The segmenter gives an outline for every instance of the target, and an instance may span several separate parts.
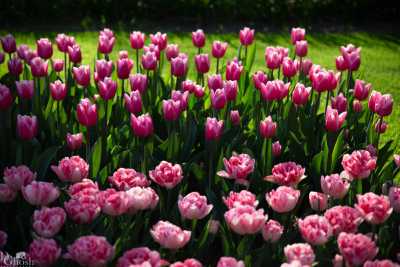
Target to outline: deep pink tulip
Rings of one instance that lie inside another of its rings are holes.
[[[179,249],[185,246],[189,241],[191,237],[191,231],[183,230],[179,227],[167,221],[159,221],[154,225],[150,231],[150,233],[155,242],[159,243],[163,247],[168,249],[175,250]]]
[[[71,151],[79,149],[82,145],[83,135],[82,133],[73,134],[67,133],[66,138],[67,147],[68,147]]]
[[[18,81],[14,82],[16,83],[17,92],[20,98],[23,99],[28,99],[28,100],[32,98],[34,93],[34,82],[31,80],[21,80],[23,81]]]
[[[207,204],[207,197],[201,195],[197,192],[193,192],[188,194],[184,197],[180,196],[179,195],[178,204],[179,211],[182,217],[183,218],[191,220],[197,220],[202,219],[208,215],[211,211],[213,207],[213,205],[211,204]]]
[[[241,190],[239,193],[234,191],[230,192],[228,197],[222,197],[224,204],[228,207],[226,208],[230,209],[241,206],[248,206],[256,208],[258,206],[259,202],[254,194],[249,191],[245,190]]]
[[[148,53],[146,52],[151,52],[155,53],[155,55],[158,61],[159,59],[160,61],[160,51],[161,51],[157,45],[153,44],[149,44],[148,46],[144,46],[144,54]]]
[[[54,81],[56,82],[50,83],[49,88],[50,86],[50,91],[51,95],[54,100],[59,101],[63,100],[67,95],[67,89],[66,84],[63,83],[59,80]]]
[[[67,213],[69,218],[74,222],[78,224],[90,224],[100,215],[101,209],[98,203],[96,195],[83,194],[76,197],[72,197],[68,202],[64,202],[64,207]]]
[[[325,126],[328,131],[333,132],[337,132],[343,125],[345,121],[347,114],[347,112],[343,112],[339,114],[338,110],[334,109],[329,106],[328,106],[326,111],[325,118]]]
[[[179,261],[175,262],[169,266],[172,267],[203,267],[203,265],[197,260],[193,258],[190,258],[183,261],[184,262]]]
[[[240,235],[251,234],[255,234],[260,231],[262,227],[267,220],[268,216],[264,214],[264,210],[260,209],[256,210],[254,207],[248,206],[239,206],[228,210],[224,215],[225,220],[229,228],[236,233]]]
[[[73,70],[72,68],[74,78],[77,84],[83,87],[88,87],[90,84],[90,67],[87,65],[82,65],[78,67],[73,67]]]
[[[299,183],[306,177],[305,174],[305,168],[304,168],[300,165],[299,165],[294,162],[292,162],[288,161],[290,162],[285,162],[277,164],[272,168],[272,175],[271,175],[264,177],[264,180],[281,185],[290,186],[296,187],[298,183]]]
[[[218,121],[216,118],[212,118],[208,117],[205,124],[205,139],[209,141],[212,140],[218,140],[221,136],[223,132],[224,122],[223,120]]]
[[[340,49],[343,57],[346,62],[347,65],[349,70],[353,71],[357,71],[361,63],[361,57],[360,52],[361,54],[361,48],[359,47],[357,48],[351,44],[350,44],[345,47],[342,46]]]
[[[278,48],[272,47],[267,47],[265,51],[265,59],[267,67],[272,70],[280,68],[280,66],[284,57],[280,50]]]
[[[217,265],[217,267],[245,267],[245,266],[244,262],[240,260],[236,260],[235,258],[231,257],[221,257],[218,262]]]
[[[189,95],[189,91],[185,91],[185,92],[180,91],[172,90],[171,95],[171,99],[175,101],[179,101],[180,103],[180,110],[183,111],[187,109],[188,105]]]
[[[137,117],[133,114],[131,114],[131,126],[135,135],[139,137],[144,138],[149,136],[153,134],[153,122],[151,116],[148,114],[144,114],[140,116]]]
[[[106,77],[110,77],[112,73],[113,69],[113,65],[112,61],[107,61],[103,59],[99,59],[101,60],[96,60],[95,68],[96,72],[95,76],[95,80],[100,81],[104,79]]]
[[[377,121],[374,128],[376,129],[374,130],[378,133],[382,133],[381,134],[386,132],[388,125],[385,121],[379,122],[381,121]]]
[[[328,220],[332,227],[332,231],[333,235],[337,236],[342,232],[353,233],[357,232],[359,226],[363,221],[361,214],[357,209],[347,206],[334,206],[326,211],[323,216]]]
[[[305,105],[307,102],[311,91],[311,87],[306,87],[302,84],[301,83],[297,83],[294,90],[293,89],[292,97],[292,101],[295,105],[300,106]]]
[[[272,220],[268,220],[264,225],[261,230],[263,238],[265,241],[273,243],[277,242],[281,237],[283,233],[284,228],[278,221]]]
[[[58,166],[54,165],[51,166],[52,171],[56,174],[59,179],[64,182],[73,182],[71,183],[79,182],[83,179],[87,178],[89,174],[89,166],[84,159],[78,156],[73,156],[71,157],[66,157],[59,161]]]
[[[64,60],[60,59],[54,59],[53,62],[53,68],[55,72],[61,72],[64,68]]]
[[[200,99],[200,98],[204,97],[205,93],[205,88],[200,85],[195,85],[193,89],[193,92],[196,98]]]
[[[185,76],[188,70],[188,58],[186,54],[181,53],[176,57],[171,59],[171,73],[172,75],[177,77],[181,77]]]
[[[124,253],[118,260],[117,267],[125,267],[140,266],[159,267],[162,265],[162,261],[159,252],[155,250],[151,250],[147,247],[138,247],[125,251]]]
[[[181,83],[181,87],[182,91],[187,91],[191,93],[194,92],[194,89],[196,85],[196,83],[191,80],[186,80]]]
[[[363,216],[364,220],[372,224],[383,224],[390,216],[393,210],[390,204],[389,198],[384,195],[377,195],[371,192],[369,192],[362,195],[357,195],[357,203],[355,207],[361,214]]]
[[[151,43],[155,45],[157,45],[161,52],[163,50],[167,47],[167,35],[166,33],[162,33],[158,32],[155,34],[150,34]]]
[[[9,108],[13,103],[14,102],[13,97],[10,90],[7,86],[0,84],[0,110],[5,110]]]
[[[68,187],[68,195],[72,198],[78,198],[87,195],[91,196],[95,196],[99,192],[99,188],[96,182],[92,182],[94,181],[85,178],[80,181],[72,184]]]
[[[390,260],[386,259],[387,260],[382,260],[366,261],[363,266],[364,267],[396,267],[400,266],[396,263]]]
[[[377,98],[376,100],[374,109],[377,114],[382,117],[390,115],[392,113],[393,105],[393,99],[391,95],[389,94],[384,94]]]
[[[36,77],[42,77],[47,76],[48,72],[48,62],[39,57],[34,57],[30,62],[31,71],[33,76]]]
[[[310,73],[310,78],[312,82],[312,86],[316,91],[320,93],[326,91],[333,91],[337,86],[340,75],[340,73],[335,74],[333,71],[328,71],[321,69],[317,67],[318,68],[313,68],[310,70],[311,74]]]
[[[34,206],[47,206],[53,202],[59,197],[60,193],[59,189],[53,183],[38,181],[34,181],[29,184],[21,188],[22,195],[26,201],[30,204]]]
[[[35,266],[43,267],[52,266],[56,263],[59,258],[61,254],[61,248],[54,239],[47,239],[39,238],[32,241],[28,248],[27,253],[27,257],[32,264],[33,262]],[[22,261],[21,259],[17,261]]]
[[[2,183],[0,183],[0,203],[10,203],[12,202],[16,199],[17,195],[17,191],[14,190],[6,184]],[[4,247],[2,246],[1,245],[1,235],[0,237],[0,248]]]
[[[51,41],[49,39],[45,38],[42,38],[36,41],[37,47],[37,52],[38,56],[44,59],[49,59],[51,58],[53,54],[53,50]]]
[[[177,101],[176,101],[172,99],[167,99],[169,100],[163,100],[163,106],[162,104],[163,111],[163,115],[165,120],[170,121],[174,121],[178,119],[181,113],[181,105],[179,100]]]
[[[1,41],[4,52],[11,54],[12,53],[16,52],[16,43],[15,39],[12,34],[7,34],[7,35],[1,38]]]
[[[363,110],[363,106],[362,104],[359,100],[355,99],[353,101],[353,108],[354,112],[357,112],[358,113],[362,111]]]
[[[298,261],[300,263],[299,266],[312,266],[313,263],[315,259],[315,255],[313,250],[311,246],[309,244],[305,243],[296,243],[294,244],[288,245],[284,247],[284,253],[286,258],[289,263]],[[293,265],[296,266],[298,265]]]
[[[138,91],[142,94],[144,93],[147,88],[148,82],[147,76],[143,74],[138,73],[136,74],[131,74],[129,77],[130,84],[132,92],[133,91]]]
[[[139,91],[133,91],[129,94],[125,93],[124,95],[125,107],[130,113],[137,114],[141,112],[142,110],[142,99]]]
[[[342,199],[347,193],[350,187],[350,183],[347,179],[343,179],[339,174],[332,174],[328,176],[321,176],[321,188],[324,193],[336,199]]]
[[[38,120],[36,116],[21,115],[17,115],[17,132],[19,137],[23,140],[30,140],[36,137],[38,133]]]
[[[212,90],[220,89],[223,88],[223,82],[222,78],[220,74],[213,74],[208,77],[208,87]]]
[[[308,75],[310,70],[313,65],[312,61],[309,59],[303,59],[301,65],[300,67],[299,65],[299,68],[301,71],[303,73],[307,75]]]
[[[133,31],[130,35],[130,43],[132,48],[135,49],[142,49],[144,47],[145,35],[145,34],[139,31]]]
[[[374,169],[375,169],[377,160],[375,156],[371,155],[370,151],[364,150],[353,151],[351,154],[346,154],[343,156],[341,164],[344,169],[342,176],[350,180],[356,179],[363,179],[367,178]]]
[[[347,62],[343,57],[344,56],[339,56],[335,58],[336,69],[339,71],[344,71],[348,69]]]
[[[332,108],[338,110],[339,113],[341,113],[347,110],[347,100],[343,93],[340,93],[336,96],[331,98],[331,104]]]
[[[210,64],[209,55],[207,54],[199,54],[195,56],[195,63],[197,71],[198,72],[203,74],[208,72],[210,69]]]
[[[239,37],[241,45],[246,46],[248,46],[252,44],[254,40],[254,29],[251,29],[247,27],[244,27],[241,31],[240,29]]]
[[[114,37],[114,33],[111,29],[107,28],[105,28],[99,32],[99,35],[106,36],[109,38],[110,38]]]
[[[155,53],[153,52],[147,52],[143,54],[142,59],[142,65],[144,69],[149,70],[155,70],[157,67],[157,58]]]
[[[124,191],[118,191],[112,188],[108,188],[108,189],[99,192],[97,195],[99,205],[103,213],[108,215],[111,216],[119,216],[127,212],[129,207],[129,205],[128,207],[129,201],[127,193]]]
[[[22,189],[22,187],[27,185],[29,184],[36,179],[37,174],[36,173],[31,171],[27,166],[23,165],[18,166],[6,167],[3,172],[3,178],[4,182],[10,189],[14,191],[18,191]]]
[[[283,81],[279,80],[276,80],[272,81],[268,81],[264,84],[261,84],[261,90],[260,90],[262,98],[266,101],[281,100],[282,100],[288,95],[290,83],[286,83],[286,85]]]
[[[287,57],[286,56],[283,60],[282,65],[282,72],[284,76],[290,78],[296,75],[297,71],[297,67],[294,61]]]
[[[192,32],[192,42],[195,47],[200,48],[204,47],[206,39],[205,35],[202,29],[198,29],[194,32]]]
[[[80,63],[82,60],[82,56],[80,46],[77,44],[75,44],[71,46],[68,46],[68,50],[69,60],[74,63]]]
[[[275,157],[279,157],[281,155],[282,147],[279,141],[277,141],[273,143],[272,146],[272,155]]]
[[[128,168],[119,168],[118,170],[113,173],[113,175],[108,178],[108,180],[112,186],[113,186],[118,190],[123,191],[127,191],[132,188],[137,187],[148,187],[150,184],[150,182],[143,173],[137,172],[136,170]]]
[[[306,40],[302,40],[300,41],[296,41],[295,46],[295,52],[298,57],[305,57],[307,55],[308,49],[308,44]]]
[[[56,207],[52,208],[43,207],[39,210],[35,210],[33,216],[33,220],[32,227],[39,236],[46,238],[50,238],[56,235],[60,231],[64,224],[66,219],[66,214],[64,210],[60,207]]]
[[[19,76],[23,71],[23,66],[22,62],[18,57],[14,56],[8,61],[8,69],[10,73],[11,74],[15,76]],[[33,73],[33,69],[32,71],[32,75],[34,75]]]
[[[359,100],[361,101],[367,99],[372,86],[370,83],[367,83],[362,80],[357,79],[355,82],[354,89],[354,97]]]
[[[117,60],[117,75],[119,79],[128,79],[131,71],[133,67],[133,63],[134,64],[132,60],[126,58],[122,58]]]
[[[219,41],[214,41],[212,45],[212,56],[216,58],[220,58],[224,57],[225,54],[228,46],[228,43]]]
[[[238,91],[238,85],[236,80],[228,80],[223,83],[223,88],[225,92],[226,98],[229,101],[234,101],[236,98]]]
[[[279,186],[278,188],[267,193],[266,193],[265,197],[269,206],[275,211],[279,213],[283,213],[288,212],[294,209],[297,204],[298,201],[300,196],[300,191],[287,186]]]
[[[179,54],[179,48],[177,44],[170,44],[168,45],[167,46],[165,52],[166,56],[168,61],[171,61],[171,59],[177,57]]]
[[[242,67],[241,63],[236,60],[231,60],[233,61],[229,61],[226,66],[226,80],[233,80],[238,81],[240,78],[241,74],[243,70],[243,65]]]
[[[391,186],[393,187],[390,187],[388,196],[392,207],[393,207],[393,210],[398,213],[400,212],[400,187],[396,186]]]
[[[227,103],[227,97],[224,89],[223,88],[221,89],[211,90],[210,93],[211,103],[213,108],[217,110],[220,110],[224,108],[226,103]]]
[[[332,228],[329,222],[325,217],[314,214],[308,216],[303,219],[299,219],[298,222],[299,230],[302,236],[302,238],[310,244],[315,245],[322,245],[326,243],[332,235]]]
[[[378,249],[375,243],[369,236],[363,234],[359,234],[345,233],[343,232],[339,234],[337,241],[338,247],[341,254],[349,266],[361,266],[364,262],[368,260],[372,260],[378,253]]]
[[[246,185],[250,182],[246,179],[254,170],[255,160],[251,158],[248,154],[236,154],[234,151],[233,154],[229,160],[225,158],[223,159],[225,170],[219,171],[218,170],[217,175],[228,179],[233,179],[237,183]]]
[[[129,58],[129,56],[128,51],[124,50],[120,50],[118,53],[118,58],[121,59],[125,58]]]
[[[328,205],[328,195],[319,192],[311,191],[309,194],[309,203],[311,208],[316,211],[322,211],[326,209]]]
[[[98,42],[98,51],[103,54],[109,54],[112,52],[114,44],[115,44],[115,37],[110,37],[106,35],[99,35]]]
[[[277,127],[277,123],[273,121],[271,116],[269,116],[264,119],[264,120],[260,122],[259,126],[259,130],[262,137],[265,138],[271,138],[275,135]]]
[[[98,118],[97,109],[96,104],[92,104],[90,100],[87,98],[83,98],[85,99],[81,99],[80,103],[77,106],[77,116],[79,123],[87,127],[93,126],[96,125]]]
[[[105,100],[109,100],[113,98],[114,98],[116,92],[117,86],[117,82],[112,80],[110,77],[106,77],[103,81],[99,81],[98,83],[99,93],[101,97]]]
[[[265,84],[268,80],[268,78],[266,74],[262,71],[257,71],[257,72],[253,74],[252,78],[254,85],[256,89],[261,90],[262,86],[262,84]]]
[[[304,28],[292,28],[291,33],[291,38],[292,44],[296,44],[297,41],[305,40],[305,35],[306,33]]]
[[[68,51],[68,47],[70,46],[73,46],[75,44],[75,40],[74,37],[71,37],[66,35],[62,33],[57,35],[55,40],[58,48],[60,52],[65,53],[69,52]]]
[[[239,111],[237,110],[231,110],[230,115],[230,119],[232,123],[232,125],[236,125],[234,126],[240,125],[240,120],[241,120]]]

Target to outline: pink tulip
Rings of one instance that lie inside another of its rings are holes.
[[[390,202],[391,206],[392,206],[394,211],[396,212],[400,212],[400,187],[392,186],[389,190],[389,195],[388,195]]]
[[[159,59],[160,61],[160,51],[161,51],[157,45],[153,44],[149,44],[148,46],[144,46],[144,54],[149,53],[147,52],[151,52],[154,53],[158,61]]]
[[[297,41],[305,40],[305,35],[306,33],[304,28],[292,28],[291,33],[291,38],[292,44],[296,44]]]
[[[77,107],[77,116],[79,123],[87,127],[93,126],[96,125],[98,118],[97,109],[96,104],[92,104],[90,100],[87,98],[83,98],[85,99],[81,99],[81,100]]]
[[[235,208],[229,209],[224,215],[225,220],[229,228],[236,233],[240,235],[250,234],[254,234],[260,231],[262,227],[267,220],[268,216],[264,214],[264,210],[262,209],[257,210],[250,206],[240,206]]]
[[[378,253],[378,249],[375,244],[373,240],[369,237],[363,234],[340,233],[337,240],[339,250],[348,265],[353,266],[358,266],[362,265],[365,261],[373,259]]]
[[[354,89],[354,97],[359,100],[361,101],[366,99],[367,98],[372,87],[373,86],[369,83],[367,84],[362,80],[357,79],[355,82]]]
[[[144,45],[145,38],[145,34],[139,31],[133,31],[130,35],[130,43],[132,48],[135,49],[142,49]]]
[[[142,187],[136,186],[126,191],[128,198],[128,205],[129,209],[128,212],[130,213],[134,213],[137,211],[150,209],[154,209],[157,205],[159,201],[159,197],[155,191],[150,187]]]
[[[94,267],[106,266],[109,261],[113,258],[114,254],[114,247],[108,243],[105,237],[92,235],[82,236],[75,240],[73,244],[68,246],[67,249],[68,252],[64,255],[64,258],[69,259],[77,263],[81,266]]]
[[[230,115],[230,119],[232,123],[232,125],[236,125],[234,126],[240,125],[240,119],[241,121],[240,115],[238,110],[231,110]]]
[[[183,218],[191,220],[197,220],[202,219],[208,215],[211,211],[213,207],[213,205],[211,204],[207,204],[207,199],[206,197],[201,195],[197,192],[192,192],[185,196],[186,197],[179,196],[178,203],[178,205],[179,211],[182,217]]]
[[[226,66],[226,80],[231,80],[238,81],[240,78],[241,74],[243,70],[243,67],[240,62],[233,60],[231,61],[229,61]]]
[[[321,176],[321,188],[324,193],[336,199],[342,199],[347,193],[350,187],[350,184],[348,180],[343,178],[338,175],[340,174],[332,174],[328,176]]]
[[[236,154],[235,151],[229,160],[225,158],[223,159],[225,170],[217,172],[217,175],[229,179],[233,179],[236,183],[243,184],[248,184],[249,182],[247,178],[254,170],[255,160],[251,158],[248,154]]]
[[[9,108],[10,108],[14,101],[10,90],[7,86],[0,84],[0,110],[5,110]]]
[[[200,48],[204,47],[206,39],[205,35],[203,31],[204,30],[199,29],[194,32],[192,32],[192,42],[195,47]]]
[[[355,47],[351,44],[350,44],[345,47],[342,46],[340,49],[343,57],[346,62],[347,65],[349,70],[353,71],[357,71],[361,63],[361,58],[360,54],[361,52],[361,48],[359,47],[357,48]]]
[[[137,117],[133,114],[131,114],[131,126],[135,135],[139,137],[144,138],[149,136],[153,134],[153,122],[151,116],[147,113]]]
[[[3,172],[3,177],[4,183],[12,189],[12,190],[17,191],[21,190],[23,186],[25,186],[29,184],[36,179],[36,173],[31,171],[27,166],[23,165],[20,165],[16,167],[15,166],[9,167],[11,168],[6,167]]]
[[[62,33],[57,35],[55,40],[58,48],[60,52],[65,53],[69,52],[68,51],[68,47],[70,46],[73,46],[75,44],[75,40],[74,37],[71,37],[66,35]]]
[[[296,41],[295,46],[295,52],[297,56],[301,57],[301,58],[306,56],[308,51],[308,44],[306,40],[302,40],[300,41]]]
[[[68,202],[64,202],[64,207],[67,213],[69,218],[73,221],[78,224],[88,224],[92,222],[97,218],[100,213],[101,209],[98,203],[96,195],[91,195],[88,194],[84,195],[79,195],[70,199]]]
[[[268,77],[267,76],[264,72],[260,71],[257,71],[257,72],[253,74],[252,78],[254,85],[256,89],[261,90],[262,86],[262,84],[264,84],[268,81]]]
[[[219,120],[219,122],[216,118],[212,118],[208,117],[205,124],[205,139],[209,141],[212,140],[219,140],[223,132],[224,121],[223,120]]]
[[[119,168],[118,170],[113,173],[113,175],[108,178],[108,180],[117,190],[121,190],[126,191],[134,187],[146,187],[150,185],[150,181],[146,178],[144,174],[136,171],[137,170],[126,168]]]
[[[107,36],[105,37],[110,38],[114,37],[114,34],[112,30],[108,28],[105,28],[99,32],[99,35],[102,36]]]
[[[389,197],[382,195],[377,195],[371,192],[369,192],[363,195],[357,195],[357,203],[355,207],[361,214],[366,221],[372,224],[381,224],[385,222],[390,216],[393,210],[390,204]]]
[[[262,232],[263,239],[268,242],[275,243],[280,239],[283,233],[284,228],[278,221],[272,220],[268,220],[264,225],[261,230]]]
[[[210,64],[209,55],[207,54],[199,54],[195,56],[195,63],[197,72],[202,73],[202,74],[207,73],[210,69]]]
[[[83,196],[87,196],[92,197],[97,196],[97,193],[99,193],[99,189],[98,184],[89,179],[82,179],[82,181],[75,183],[70,185],[68,189],[68,195],[72,198],[79,198]],[[97,199],[96,202],[97,204]]]
[[[178,119],[181,113],[181,105],[180,101],[176,101],[172,99],[168,99],[170,100],[163,100],[163,107],[162,105],[163,111],[164,119],[168,121],[174,121]]]
[[[301,65],[299,67],[300,71],[305,74],[308,75],[311,68],[313,64],[311,60],[309,59],[303,59]]]
[[[282,66],[282,71],[284,76],[290,78],[296,75],[297,71],[297,68],[295,62],[290,59],[291,58],[286,57],[283,59]]]
[[[316,91],[320,93],[326,91],[333,91],[337,86],[339,78],[339,73],[336,74],[332,71],[328,71],[321,69],[315,68],[310,70],[311,74],[310,73],[310,78],[312,82],[312,86]]]
[[[276,80],[272,81],[268,81],[264,84],[261,84],[261,86],[260,90],[262,98],[266,101],[281,100],[285,98],[288,95],[290,83],[286,83],[286,85],[283,81],[279,80]]]
[[[35,266],[42,267],[46,267],[51,266],[55,264],[59,258],[61,254],[61,248],[59,247],[54,239],[44,239],[40,238],[32,241],[28,248],[27,254],[30,261],[28,262],[33,262]]]
[[[400,166],[400,155],[398,154],[394,154],[393,157],[394,162],[398,169]]]
[[[147,247],[137,247],[139,248],[135,248],[125,251],[124,253],[118,260],[117,267],[126,267],[139,266],[160,267],[161,265],[161,258],[159,252],[155,250],[151,250]]]
[[[332,108],[337,110],[340,113],[345,112],[347,109],[347,100],[343,93],[339,93],[336,97],[332,97],[331,100],[331,104]]]
[[[277,123],[272,120],[271,116],[269,116],[260,122],[259,126],[259,130],[262,137],[267,139],[271,138],[275,135],[277,127]]]
[[[306,104],[308,100],[311,91],[311,87],[306,87],[302,84],[301,83],[297,83],[294,90],[293,91],[292,96],[292,100],[294,104],[298,106],[302,106]]]
[[[295,261],[299,261],[301,264],[301,266],[311,266],[315,260],[315,256],[314,252],[312,248],[309,244],[303,243],[296,243],[294,244],[288,245],[284,247],[284,253],[286,258],[289,263]]]
[[[363,110],[363,106],[361,102],[359,100],[355,99],[353,101],[353,108],[354,112],[358,113],[362,111]]]
[[[168,61],[171,61],[171,59],[177,57],[179,54],[179,48],[177,44],[171,44],[167,45],[165,53]]]
[[[37,47],[37,52],[38,56],[44,59],[48,59],[52,57],[53,53],[52,44],[47,38],[42,38],[36,41]]]
[[[283,55],[279,49],[274,47],[267,47],[265,51],[265,59],[267,67],[272,70],[280,68],[280,66],[282,63],[283,57],[284,59]]]
[[[186,91],[184,92],[180,91],[172,90],[171,95],[171,99],[175,101],[179,101],[180,103],[180,108],[181,112],[187,109],[188,108],[189,92],[190,91]]]
[[[336,69],[339,71],[344,71],[348,69],[348,67],[347,63],[343,57],[344,56],[340,56],[336,57],[335,63],[336,65]]]
[[[215,90],[211,90],[210,95],[212,107],[217,110],[220,110],[224,108],[226,103],[227,103],[227,97],[224,89],[217,89]]]
[[[111,53],[116,40],[115,37],[110,37],[105,35],[101,35],[100,33],[98,40],[98,51],[103,54],[109,54]]]
[[[257,207],[259,202],[254,194],[249,191],[245,190],[241,190],[239,193],[232,191],[230,192],[228,197],[223,197],[223,201],[226,206],[230,209],[242,206],[249,206],[255,208]]]
[[[129,206],[128,205],[128,196],[126,192],[124,191],[116,191],[116,190],[112,188],[108,188],[107,190],[101,191],[97,194],[98,200],[99,205],[103,213],[104,213],[110,216],[119,216],[127,212]]]
[[[72,151],[75,150],[79,149],[82,145],[83,135],[82,133],[73,134],[67,133],[66,138],[67,147]]]
[[[228,46],[228,43],[219,41],[214,41],[212,45],[212,56],[218,59],[224,57],[225,54]]]
[[[327,130],[331,132],[335,132],[339,131],[345,121],[347,114],[347,112],[343,112],[339,114],[338,110],[334,109],[329,106],[328,106],[326,111],[325,118],[325,126]]]
[[[275,190],[273,190],[269,192],[265,195],[267,201],[270,207],[275,211],[279,213],[283,213],[288,212],[294,209],[297,204],[298,201],[300,196],[300,191],[286,186],[280,186]]]
[[[363,266],[364,267],[398,267],[399,265],[390,260],[376,260],[374,261],[366,261]]]
[[[142,59],[142,65],[144,69],[149,70],[155,70],[157,67],[157,58],[155,53],[151,52],[147,52],[143,54]]]
[[[53,202],[59,197],[60,193],[59,189],[51,183],[45,182],[41,182],[33,181],[33,182],[21,188],[21,191],[24,198],[29,204],[36,206],[46,206]]]
[[[252,44],[254,40],[254,29],[251,29],[247,27],[245,27],[241,30],[240,31],[240,35],[239,33],[240,41],[241,45],[246,46],[248,46]]]
[[[181,53],[176,57],[171,59],[171,73],[172,75],[177,77],[181,77],[185,76],[188,70],[188,58],[186,54]]]
[[[15,76],[19,76],[23,71],[23,65],[20,59],[15,56],[9,60],[8,63],[8,69],[10,73],[11,74]],[[34,71],[31,66],[32,71],[32,75],[35,75]],[[38,59],[40,59],[39,57]]]
[[[379,119],[379,121],[377,121],[374,128],[377,133],[381,133],[381,134],[386,132],[388,125],[385,121],[382,120],[382,123]]]
[[[272,146],[272,155],[275,157],[279,157],[281,155],[282,147],[279,141],[277,141],[273,143]]]
[[[155,34],[150,34],[151,43],[155,45],[157,45],[161,52],[163,50],[167,47],[167,34],[158,32]]]
[[[356,233],[359,225],[364,221],[360,213],[354,208],[346,206],[334,206],[325,212],[324,216],[329,222],[332,228],[333,235],[338,236],[341,232],[352,233]]]
[[[117,88],[117,82],[108,77],[105,77],[103,81],[99,81],[98,83],[99,93],[101,97],[105,100],[109,100],[114,98]]]
[[[389,94],[385,94],[380,97],[377,100],[374,108],[377,114],[381,117],[387,116],[391,114],[392,113],[393,105],[393,99],[391,95]]]
[[[73,67],[72,71],[73,71],[74,78],[77,84],[83,87],[88,87],[90,84],[90,67],[87,65],[82,65],[78,67]]]
[[[235,258],[231,257],[221,257],[218,262],[217,265],[217,267],[245,267],[245,266],[244,262],[240,260],[236,260]]]
[[[202,267],[203,265],[197,260],[193,258],[189,258],[191,259],[187,259],[183,262],[179,261],[174,263],[169,266],[171,267]]]
[[[178,164],[174,164],[174,165],[166,161],[162,161],[154,170],[149,171],[149,176],[151,180],[152,180],[159,185],[168,189],[174,188],[176,185],[180,183],[183,178],[183,172],[181,166]]]
[[[132,92],[133,91],[138,91],[142,94],[144,93],[147,88],[148,84],[148,80],[146,75],[140,74],[131,74],[129,77],[130,84]]]
[[[117,75],[119,79],[128,79],[129,77],[130,72],[133,67],[133,61],[127,58],[117,59]]]
[[[73,156],[69,158],[67,157],[63,158],[59,163],[58,166],[52,165],[51,168],[61,181],[66,182],[71,182],[73,183],[81,181],[83,179],[87,178],[89,173],[89,166],[81,157],[77,156]]]
[[[151,236],[153,237],[154,241],[158,243],[163,247],[168,249],[175,250],[179,249],[185,246],[189,241],[191,237],[191,231],[183,230],[179,227],[167,221],[159,221],[154,225],[150,231]]]
[[[316,211],[322,211],[326,209],[328,205],[328,195],[318,192],[311,191],[309,194],[309,203],[312,209]]]
[[[51,95],[54,100],[59,101],[63,100],[66,96],[67,94],[67,90],[66,85],[59,80],[54,81],[56,82],[50,83],[50,91]]]
[[[15,81],[18,94],[21,99],[30,99],[33,97],[34,89],[34,84],[33,80],[24,80],[20,81]]]
[[[208,86],[211,90],[215,90],[218,89],[223,88],[223,82],[222,78],[220,74],[213,74],[208,77]]]
[[[95,68],[96,70],[95,74],[95,78],[96,82],[99,81],[103,80],[106,77],[111,77],[111,76],[113,69],[113,65],[112,61],[107,61],[103,59],[99,60],[96,60]]]
[[[124,50],[122,50],[118,52],[118,58],[120,59],[129,58],[129,56],[128,51]]]
[[[0,186],[0,203],[10,203],[14,201],[16,199],[17,195],[17,191],[13,190],[11,187],[6,184],[1,183]],[[0,244],[0,248],[2,247]]]
[[[201,99],[203,96],[204,98],[205,92],[205,88],[200,85],[194,85],[193,90],[193,92],[196,98]]]
[[[125,93],[124,95],[125,107],[130,113],[137,114],[141,112],[142,110],[142,101],[141,96],[139,91],[132,91],[129,95]]]
[[[68,50],[69,60],[74,63],[80,63],[82,60],[81,50],[79,45],[75,44],[71,46],[68,46]]]
[[[366,150],[358,150],[351,153],[353,154],[345,154],[342,159],[342,165],[344,169],[343,175],[351,180],[356,179],[362,179],[367,178],[370,174],[376,167],[376,157],[371,156],[370,152]]]
[[[322,245],[326,243],[332,235],[332,228],[328,221],[325,217],[317,215],[309,215],[303,219],[299,219],[298,222],[299,230],[302,236],[302,238],[310,244],[315,245]]]
[[[20,139],[25,140],[30,140],[36,137],[38,133],[38,120],[36,116],[21,115],[17,115],[17,133]]]
[[[49,238],[53,237],[60,231],[64,224],[66,219],[66,214],[64,210],[60,207],[56,207],[52,208],[43,207],[39,210],[35,210],[33,217],[33,221],[32,226],[36,233],[42,237]]]
[[[53,62],[53,68],[55,72],[61,72],[64,68],[64,60],[60,59],[54,59]]]
[[[1,41],[4,52],[5,52],[10,54],[15,52],[16,50],[16,43],[15,39],[12,34],[7,34],[7,35],[1,38]]]

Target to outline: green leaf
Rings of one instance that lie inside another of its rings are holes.
[[[322,143],[323,147],[322,148],[323,156],[322,165],[324,173],[325,175],[328,171],[329,153],[329,148],[327,140],[327,135],[325,134],[323,138]]]
[[[42,180],[43,179],[52,160],[55,158],[60,147],[56,146],[54,146],[47,149],[42,153],[38,156],[37,160],[33,163],[32,168],[37,171],[37,176],[38,180]]]
[[[101,136],[96,142],[93,147],[91,151],[90,160],[91,171],[91,175],[92,177],[96,177],[99,171],[101,162],[102,152],[102,141]]]
[[[333,173],[336,168],[338,161],[342,154],[344,146],[344,131],[342,130],[338,136],[332,152],[332,156],[331,163],[330,173]]]
[[[248,74],[251,70],[255,60],[256,48],[256,42],[254,42],[254,44],[248,47],[248,51],[246,63],[246,72],[248,72]]]

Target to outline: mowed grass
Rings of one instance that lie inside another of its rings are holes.
[[[335,57],[339,55],[339,46],[351,43],[362,48],[362,64],[356,76],[372,84],[374,89],[386,93],[391,93],[395,101],[392,115],[384,119],[390,124],[388,130],[384,135],[384,140],[393,139],[399,140],[398,133],[399,129],[400,111],[400,38],[382,34],[376,34],[364,32],[332,33],[314,33],[308,30],[307,37],[309,44],[309,51],[308,56],[314,63],[319,64],[328,69],[335,69]],[[264,55],[265,47],[278,45],[292,48],[289,33],[266,33],[256,32],[256,57],[252,71],[261,70],[266,70]],[[69,35],[73,35],[81,47],[83,58],[83,63],[93,65],[97,49],[98,32],[90,31],[83,32],[68,32]],[[168,33],[168,41],[179,45],[181,52],[188,53],[190,60],[189,77],[195,78],[194,56],[198,50],[192,45],[190,32],[183,33]],[[212,40],[223,40],[228,42],[229,46],[225,60],[230,59],[237,55],[239,45],[238,34],[207,34],[207,40],[204,52],[210,53]],[[42,37],[46,37],[53,40],[58,32],[35,32],[31,33],[17,32],[11,32],[17,38],[17,44],[27,44],[35,48],[35,40]],[[111,57],[115,61],[118,50],[129,50],[130,56],[134,59],[132,50],[129,43],[129,32],[123,31],[115,31],[117,41]],[[54,58],[64,58],[54,45]],[[1,75],[7,71],[4,63],[0,68]],[[212,61],[212,71],[215,71],[215,61]],[[0,32],[1,36],[6,32]]]

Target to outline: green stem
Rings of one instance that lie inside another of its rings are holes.
[[[220,73],[219,72],[219,58],[217,58],[216,69],[216,74]]]
[[[136,49],[136,59],[137,73],[140,73],[139,60],[139,49]]]

